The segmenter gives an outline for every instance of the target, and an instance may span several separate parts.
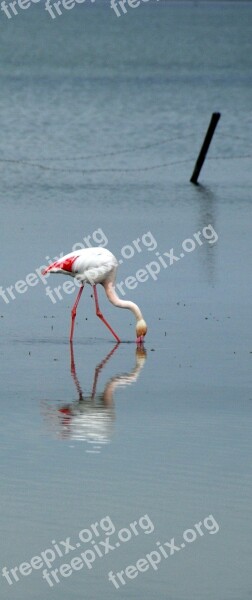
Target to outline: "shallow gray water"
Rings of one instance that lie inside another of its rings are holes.
[[[117,19],[107,3],[76,6],[53,21],[39,3],[9,20],[1,13],[1,153],[1,295],[0,299],[1,353],[1,571],[6,566],[9,574],[0,578],[3,599],[125,598],[230,599],[251,598],[250,559],[251,533],[251,283],[250,277],[251,233],[251,5],[247,3],[160,3],[144,3]],[[36,276],[36,270],[78,243],[84,244],[106,245],[121,261],[117,279],[123,293],[141,307],[149,327],[144,352],[135,352],[133,315],[109,305],[102,289],[98,290],[102,310],[123,341],[117,348],[109,332],[95,316],[90,287],[85,290],[78,309],[73,354],[68,342],[70,310],[76,296],[58,288],[62,300],[53,289],[64,284],[65,278],[51,275],[45,283]],[[197,188],[188,182],[212,111],[223,113]],[[124,280],[144,268],[148,278],[142,284],[136,279],[128,290]],[[170,264],[171,248],[178,259]],[[32,284],[22,283],[33,272]],[[110,572],[116,573],[114,581],[107,579]],[[49,284],[54,302],[45,290]],[[193,235],[201,231],[200,244]]]

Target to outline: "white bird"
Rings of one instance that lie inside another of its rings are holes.
[[[81,286],[71,312],[71,320],[70,341],[72,341],[77,307],[86,282],[93,286],[96,314],[101,319],[111,332],[117,341],[121,341],[100,311],[96,286],[99,282],[104,287],[106,294],[110,302],[117,307],[130,309],[133,313],[136,319],[136,343],[141,344],[147,331],[147,325],[138,306],[134,303],[130,301],[120,299],[116,293],[114,285],[118,263],[116,258],[108,249],[101,247],[91,247],[83,249],[77,250],[64,256],[44,269],[41,273],[44,275],[50,272],[55,273],[60,273],[72,276],[78,280]]]

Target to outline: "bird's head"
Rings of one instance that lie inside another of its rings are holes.
[[[143,343],[144,339],[145,334],[146,336],[147,330],[147,325],[144,319],[142,317],[141,319],[137,321],[136,328],[136,342],[139,344]]]

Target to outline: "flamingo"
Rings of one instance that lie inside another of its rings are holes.
[[[62,404],[56,408],[46,401],[41,401],[41,411],[44,418],[52,433],[56,434],[59,439],[69,439],[87,442],[89,444],[93,444],[93,449],[86,451],[97,453],[101,450],[101,446],[110,442],[113,434],[115,417],[114,396],[117,388],[127,386],[136,382],[145,363],[146,359],[146,352],[143,345],[138,345],[136,349],[135,364],[130,372],[119,374],[112,377],[108,380],[102,392],[98,392],[97,387],[100,374],[102,370],[111,358],[114,353],[118,348],[120,344],[117,342],[104,359],[96,366],[93,377],[92,391],[84,395],[78,376],[76,372],[73,343],[70,343],[70,357],[71,373],[77,392],[77,399],[72,402]]]
[[[80,288],[75,302],[72,308],[71,317],[70,342],[72,342],[74,330],[77,308],[86,282],[93,287],[96,314],[108,328],[118,343],[122,341],[109,324],[101,312],[99,305],[96,286],[99,282],[103,286],[108,299],[114,306],[131,310],[136,318],[136,344],[142,344],[147,331],[147,326],[140,309],[133,301],[119,299],[114,286],[118,262],[114,255],[107,249],[103,247],[90,247],[71,252],[50,265],[42,271],[43,276],[49,273],[60,273],[72,276],[80,282]]]

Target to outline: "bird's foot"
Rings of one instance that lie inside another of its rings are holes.
[[[139,346],[143,345],[144,340],[144,336],[142,335],[140,336],[138,336],[136,340],[136,343],[138,346],[141,345]]]

